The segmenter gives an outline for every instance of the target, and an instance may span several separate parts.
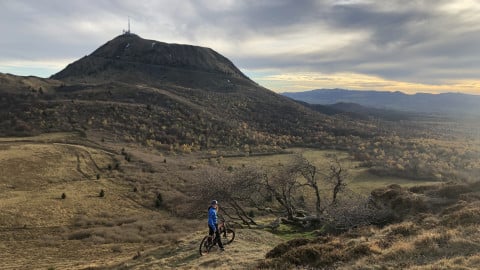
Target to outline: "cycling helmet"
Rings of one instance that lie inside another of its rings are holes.
[[[212,200],[211,205],[215,205],[219,203],[218,202],[217,200]]]

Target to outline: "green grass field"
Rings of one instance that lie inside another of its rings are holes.
[[[228,157],[222,159],[221,164],[227,167],[238,168],[244,166],[252,166],[273,168],[281,164],[287,164],[295,158],[295,155],[301,155],[317,167],[321,172],[327,170],[333,156],[336,156],[344,167],[348,169],[348,173],[347,182],[350,189],[364,195],[368,195],[372,190],[378,188],[393,184],[398,184],[402,186],[411,186],[438,183],[438,181],[433,181],[417,180],[398,177],[386,176],[380,176],[370,173],[368,169],[359,167],[359,162],[352,160],[347,152],[328,150],[322,150],[303,148],[288,149],[289,153],[263,156]]]

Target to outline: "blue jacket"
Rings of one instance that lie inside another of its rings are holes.
[[[208,211],[208,223],[209,227],[215,230],[217,222],[217,212],[215,208],[214,207],[210,207]]]

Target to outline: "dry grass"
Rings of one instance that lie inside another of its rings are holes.
[[[36,137],[9,139],[3,138],[0,147],[0,208],[0,258],[3,263],[2,268],[25,269],[32,265],[39,268],[74,269],[104,265],[116,264],[129,259],[140,250],[149,249],[160,244],[170,244],[198,229],[198,222],[175,219],[168,212],[153,207],[152,195],[159,189],[148,190],[148,186],[138,185],[144,189],[134,193],[129,179],[158,182],[149,171],[143,172],[144,166],[140,163],[121,162],[124,171],[108,170],[108,166],[122,157],[115,157],[115,152],[70,143],[70,140],[79,141],[71,133],[62,138],[62,133]],[[98,197],[99,191],[105,189],[105,198]],[[61,193],[66,193],[66,198],[62,200]],[[136,200],[136,196],[146,198],[143,200]],[[101,178],[97,181],[96,174],[101,174]]]
[[[178,241],[174,244],[163,245],[146,252],[141,252],[127,262],[107,268],[98,268],[101,269],[257,269],[256,265],[262,260],[266,252],[281,241],[281,239],[265,231],[239,229],[235,231],[239,237],[231,244],[227,246],[225,252],[220,253],[216,247],[212,249],[211,253],[205,256],[200,256],[198,252],[199,244],[205,233],[194,233]]]
[[[110,151],[70,143],[70,133],[60,145],[61,137],[48,136],[21,142],[4,140],[0,145],[0,167],[4,173],[0,175],[0,255],[4,268],[27,268],[34,264],[37,268],[73,269],[90,268],[111,269],[250,269],[258,267],[277,269],[290,269],[304,265],[345,269],[475,269],[480,260],[479,202],[475,194],[479,188],[473,184],[436,187],[410,187],[390,186],[376,193],[383,203],[398,211],[403,221],[381,228],[363,227],[335,236],[292,241],[278,246],[281,242],[280,238],[264,231],[239,230],[235,241],[224,254],[201,257],[197,256],[199,240],[205,234],[198,222],[172,217],[185,214],[184,203],[190,199],[181,193],[195,181],[196,170],[204,165],[204,161],[193,155],[166,156],[137,146],[108,144]],[[264,161],[274,166],[276,156],[253,158],[254,163]],[[157,193],[161,193],[165,204],[156,209],[154,202]],[[119,153],[124,146],[133,159],[127,163]],[[108,170],[107,166],[119,162],[121,168]],[[97,197],[101,189],[105,190],[105,198]],[[240,158],[238,166],[251,159]],[[321,155],[313,150],[305,155]],[[222,164],[227,166],[230,159],[223,159]],[[62,192],[68,196],[63,201],[60,197]],[[321,162],[322,156],[317,156],[317,162]],[[101,174],[101,178],[96,180],[96,174]]]
[[[418,194],[427,193],[431,195],[424,197],[424,203],[427,207],[408,212],[403,221],[380,228],[368,227],[352,231],[336,236],[308,240],[304,239],[296,239],[278,246],[269,252],[266,259],[258,265],[262,268],[275,269],[294,269],[298,267],[304,267],[346,269],[478,269],[480,254],[480,221],[479,217],[480,201],[475,201],[449,200],[447,204],[431,204],[430,200],[436,201],[435,197],[429,196],[444,196],[446,189],[451,198],[461,198],[461,193],[474,191],[477,183],[458,186],[453,184],[452,188],[448,185],[414,189]],[[416,200],[415,196],[410,198],[407,190],[394,185],[378,191],[377,198],[382,198],[384,202],[398,202],[399,196],[403,201],[401,205],[412,207],[412,203],[407,200]],[[393,208],[400,207],[395,203],[389,205]]]
[[[156,215],[149,216],[142,215],[137,217],[109,218],[92,219],[83,216],[75,219],[75,226],[80,228],[76,228],[71,232],[67,233],[66,238],[69,240],[80,240],[97,244],[120,243],[153,243],[162,244],[174,242],[195,230],[198,228],[198,221],[187,221],[174,218],[164,219],[159,220],[160,216]]]
[[[460,203],[451,207],[446,209],[443,213],[442,218],[442,224],[452,227],[459,226],[476,225],[480,224],[480,201],[469,203],[462,201]]]

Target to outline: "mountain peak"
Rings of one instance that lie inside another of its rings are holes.
[[[213,50],[209,48],[191,45],[173,44],[152,40],[144,39],[135,34],[127,33],[116,37],[103,45],[89,55],[69,65],[63,70],[51,77],[55,79],[76,81],[81,80],[94,81],[110,79],[119,80],[126,78],[131,82],[133,73],[136,79],[142,81],[147,78],[151,81],[153,80],[166,79],[166,75],[170,74],[174,71],[179,72],[199,72],[219,75],[249,80],[230,60]],[[178,83],[178,74],[176,74],[176,83]]]

